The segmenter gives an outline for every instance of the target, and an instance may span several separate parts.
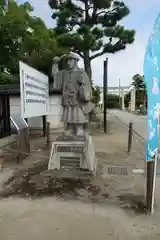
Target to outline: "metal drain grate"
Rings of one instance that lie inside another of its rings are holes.
[[[109,175],[115,175],[124,176],[128,176],[129,174],[128,175],[128,171],[127,167],[120,167],[114,166],[116,167],[108,167],[108,171],[107,171]]]

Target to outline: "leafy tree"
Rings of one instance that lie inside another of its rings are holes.
[[[29,22],[31,18],[30,14],[32,10],[32,8],[30,4],[26,3],[22,5],[19,6],[14,0],[9,0],[8,4],[8,8],[3,10],[3,15],[0,16],[0,53],[1,51],[0,57],[0,61],[1,71],[3,72],[5,67],[9,73],[10,72],[14,73],[17,72],[18,66],[18,62],[19,56],[21,51],[20,50],[23,41],[28,33]]]
[[[144,76],[143,76],[139,74],[135,74],[132,79],[133,81],[132,80],[132,85],[135,87],[136,91],[136,108],[140,109],[140,105],[144,106],[143,107],[142,111],[146,111],[147,103],[147,93],[145,84],[144,80]]]
[[[101,89],[97,84],[96,86],[92,86],[92,102],[96,105],[94,106],[98,106],[100,102],[101,98]]]
[[[122,1],[112,0],[81,0],[77,1],[67,0],[49,0],[49,5],[53,10],[53,14],[52,18],[55,19],[57,24],[55,30],[59,37],[58,39],[62,46],[67,46],[73,51],[77,52],[83,59],[86,72],[91,80],[91,61],[102,55],[106,53],[114,53],[121,50],[125,49],[126,45],[133,43],[135,34],[134,30],[125,29],[123,26],[118,23],[120,21],[130,13],[129,9]]]
[[[17,75],[11,75],[7,73],[0,72],[0,84],[4,85],[7,84],[14,84],[19,82],[19,76]]]
[[[50,75],[51,71],[52,61],[53,57],[57,55],[62,55],[65,51],[65,49],[60,48],[57,44],[55,32],[52,30],[47,28],[44,23],[40,18],[34,18],[31,25],[32,27],[30,34],[24,39],[24,42],[22,48],[25,54],[23,54],[23,60],[28,63],[32,66],[48,75]]]
[[[144,76],[143,76],[139,74],[135,74],[132,78],[133,82],[132,80],[132,84],[136,89],[137,90],[143,89],[141,90],[145,89],[145,87]]]
[[[60,55],[65,53],[65,49],[59,47],[57,43],[55,31],[52,29],[48,29],[41,19],[32,15],[33,9],[31,5],[27,2],[23,4],[19,4],[13,0],[8,0],[8,8],[5,7],[5,1],[0,0],[0,61],[0,72],[3,73],[7,72],[12,75],[17,75],[18,80],[19,68],[19,60],[22,60],[32,66],[45,73],[45,74],[49,74],[51,70],[52,58],[56,55]],[[5,82],[2,79],[5,74],[1,74],[1,82]],[[7,83],[8,75],[5,79]]]
[[[117,95],[112,94],[108,94],[107,99],[107,108],[111,109],[114,108],[120,108],[119,100],[119,96]]]
[[[124,99],[124,104],[127,109],[129,107],[129,103],[131,99],[131,92],[127,92],[129,93],[125,94]]]

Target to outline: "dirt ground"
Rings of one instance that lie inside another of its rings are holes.
[[[106,136],[100,129],[92,128],[92,134],[98,161],[97,176],[88,182],[54,179],[47,170],[49,151],[44,148],[44,139],[35,140],[31,141],[33,156],[28,158],[21,164],[6,162],[5,167],[0,176],[1,190],[0,194],[1,198],[0,203],[0,239],[7,240],[19,240],[24,239],[37,240],[49,240],[53,239],[60,240],[84,239],[131,240],[145,240],[149,239],[158,240],[160,236],[160,226],[159,222],[160,212],[157,204],[155,213],[152,217],[145,214],[144,200],[145,192],[145,176],[141,174],[134,174],[132,170],[139,169],[145,169],[144,147],[135,136],[133,139],[133,146],[131,154],[127,154],[127,143],[128,133],[126,127],[111,115],[109,118],[109,132]],[[108,168],[111,165],[125,168],[128,172],[127,176],[115,174],[108,174]],[[12,175],[15,175],[11,179],[7,181]],[[59,133],[54,133],[53,138]]]

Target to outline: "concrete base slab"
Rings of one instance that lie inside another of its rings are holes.
[[[70,179],[75,180],[90,181],[94,177],[92,172],[88,171],[84,171],[83,169],[70,169],[68,170],[64,169],[61,169],[57,170],[49,170],[44,174],[47,176],[52,176],[59,179],[68,180]]]

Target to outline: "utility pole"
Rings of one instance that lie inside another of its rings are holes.
[[[103,71],[104,69],[103,78],[103,98],[104,110],[103,115],[104,113],[104,133],[107,133],[107,108],[108,92],[108,58],[106,58],[106,60],[104,62],[104,67]]]

